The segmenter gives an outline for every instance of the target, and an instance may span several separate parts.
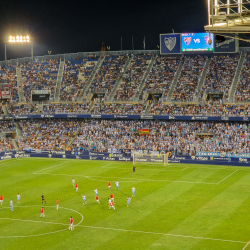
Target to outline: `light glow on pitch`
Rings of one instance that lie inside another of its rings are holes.
[[[28,36],[9,36],[9,38],[8,42],[11,43],[29,43],[30,41],[30,37]]]

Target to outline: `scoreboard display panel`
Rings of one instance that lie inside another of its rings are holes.
[[[181,51],[183,52],[202,51],[206,51],[213,52],[214,50],[214,39],[213,34],[209,33],[182,33],[181,36]]]

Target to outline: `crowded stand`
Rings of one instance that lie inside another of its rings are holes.
[[[240,105],[222,104],[213,104],[211,111],[211,116],[246,116],[250,116],[250,105]]]
[[[125,104],[111,104],[99,103],[95,103],[91,111],[91,113],[96,114],[120,114],[124,115],[124,114],[128,115],[132,115],[136,114],[137,115],[145,114],[146,104],[129,104],[123,103]]]
[[[132,59],[130,65],[125,73],[119,86],[114,96],[114,100],[133,100],[142,80],[150,62],[151,62],[153,55],[149,54],[150,55],[135,55]]]
[[[228,56],[222,55],[224,56],[214,56],[212,57],[204,83],[202,87],[200,98],[201,96],[201,99],[206,91],[212,93],[220,93],[224,94],[224,98],[228,98],[231,86],[232,85],[237,66],[238,65],[239,55],[233,56]]]
[[[203,56],[185,56],[184,61],[183,69],[177,84],[171,98],[172,101],[188,101],[193,100],[194,95],[197,89],[198,84],[207,58]]]
[[[11,105],[7,105],[7,108],[8,114],[12,115],[16,115],[31,114],[29,115],[36,114],[40,113],[42,112],[38,112],[38,105],[36,104],[24,104],[20,105],[16,104],[9,104]]]
[[[158,151],[175,152],[181,155],[195,155],[197,151],[212,152],[250,153],[250,140],[249,136],[250,129],[250,125],[246,123],[238,123],[192,122],[185,122],[141,121],[126,121],[94,120],[87,120],[81,128],[78,136],[73,145],[73,150],[87,150],[97,152],[128,152],[140,150],[147,151]],[[149,135],[139,135],[139,129],[147,128],[149,131]],[[199,137],[199,133],[210,133],[203,138]]]
[[[0,65],[0,91],[6,91],[10,92],[11,98],[13,102],[17,102],[18,100],[18,91],[16,73],[16,67],[9,65],[4,66],[6,67],[1,67]]]
[[[36,120],[32,121],[20,121],[19,123],[22,133],[22,137],[17,140],[18,145],[21,150],[70,150],[67,146],[72,136],[76,134],[81,125],[81,121],[77,121],[71,120],[72,121],[64,120]]]
[[[157,91],[161,91],[163,94],[164,90],[166,95],[167,95],[176,72],[179,66],[180,61],[180,57],[166,57],[158,56],[155,61],[153,67],[146,80],[145,83],[143,90],[140,96],[140,99],[143,99],[143,97],[146,91],[153,91],[151,92]]]
[[[72,60],[66,60],[65,64],[64,75],[61,85],[60,95],[60,99],[63,100],[70,100],[75,101],[78,96],[79,98],[82,94],[82,90],[87,82],[89,78],[91,73],[94,69],[100,57],[92,55],[90,55],[82,59]]]
[[[50,60],[48,61],[38,61],[25,63],[20,65],[21,67],[22,82],[23,86],[24,97],[25,97],[27,102],[31,102],[31,94],[32,90],[46,90],[51,91],[51,98],[53,98],[55,94],[55,90],[56,86],[58,72],[60,61],[58,60]]]
[[[14,146],[11,140],[12,139],[8,139],[0,138],[0,152],[3,152],[10,151],[14,150]]]
[[[8,131],[12,131],[16,130],[16,126],[15,121],[0,121],[0,131],[6,132]]]
[[[235,96],[235,101],[238,102],[245,102],[250,101],[250,86],[249,82],[250,76],[250,70],[249,72],[250,66],[250,54],[248,53],[245,63],[243,65],[241,74],[236,91]]]
[[[43,113],[46,114],[67,114],[65,113],[77,114],[88,113],[89,106],[88,104],[80,103],[60,103],[56,104],[44,104],[43,107]]]
[[[116,82],[121,75],[124,69],[124,67],[129,57],[126,55],[127,56],[119,55],[114,55],[110,56],[105,56],[105,58],[103,62],[95,76],[90,86],[89,91],[88,93],[95,92],[97,92],[96,93],[105,91],[106,92],[111,92]]]
[[[206,116],[210,114],[211,108],[211,104],[203,104],[183,105],[169,104],[171,105],[163,104],[151,104],[151,108],[149,113],[153,115],[177,115],[175,116],[182,115],[196,115],[200,116],[202,115]]]

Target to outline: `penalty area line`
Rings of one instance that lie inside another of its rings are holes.
[[[33,172],[33,174],[36,174],[42,171],[56,167],[67,163],[70,161],[66,161],[66,162],[61,163],[47,168],[39,170],[40,171]]]
[[[217,183],[218,184],[219,184],[231,176],[238,171],[238,169],[236,170],[232,173],[227,176]]]

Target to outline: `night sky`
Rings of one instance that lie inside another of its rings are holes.
[[[0,48],[0,60],[4,60],[4,42],[9,35],[24,35],[28,34],[34,38],[34,56],[48,54],[48,50],[52,51],[52,54],[99,51],[103,41],[113,51],[121,49],[121,36],[123,40],[123,50],[132,49],[132,35],[134,39],[134,49],[143,49],[143,37],[146,36],[146,49],[156,49],[159,42],[159,34],[172,33],[172,28],[176,33],[187,32],[204,32],[204,27],[207,23],[207,0],[169,0],[161,1],[157,0],[133,1],[96,1],[92,0],[84,1],[69,0],[65,1],[44,1],[0,0],[0,35],[1,39]],[[8,59],[21,58],[19,57],[30,56],[30,47],[19,46],[8,47]]]

